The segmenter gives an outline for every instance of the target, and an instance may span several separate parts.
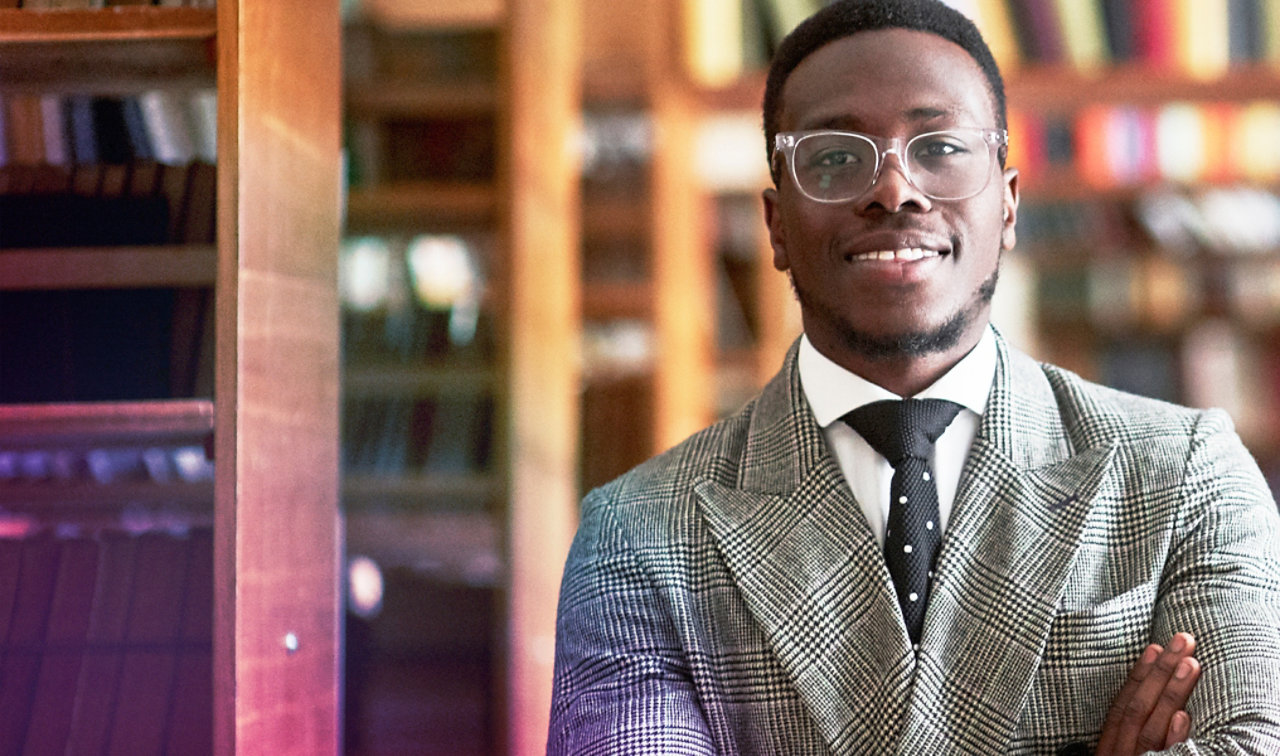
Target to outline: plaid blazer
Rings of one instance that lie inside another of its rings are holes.
[[[1280,517],[1267,486],[1222,412],[1185,409],[1105,389],[1017,352],[998,339],[998,373],[941,548],[919,654],[911,650],[883,557],[802,396],[793,347],[780,374],[745,409],[588,495],[561,587],[548,754],[1052,754],[1071,742],[1097,743],[1106,708],[1145,645],[1184,630],[1195,634],[1204,673],[1189,704],[1194,738],[1170,754],[1280,754]]]

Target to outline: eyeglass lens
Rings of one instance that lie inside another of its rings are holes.
[[[906,172],[912,183],[923,193],[936,199],[959,199],[971,196],[985,187],[990,171],[991,151],[980,132],[956,132],[927,133],[913,138],[903,150]],[[858,134],[807,134],[796,143],[793,160],[796,180],[804,193],[818,200],[835,201],[855,198],[870,188],[876,176],[878,148],[871,140]]]

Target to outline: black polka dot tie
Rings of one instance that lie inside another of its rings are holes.
[[[961,409],[960,404],[936,399],[879,400],[846,414],[843,419],[892,465],[891,498],[884,547],[887,566],[893,580],[909,636],[914,646],[920,642],[931,578],[941,541],[937,491],[930,465],[935,443]]]

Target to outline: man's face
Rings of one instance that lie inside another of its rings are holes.
[[[800,301],[806,334],[820,351],[852,370],[869,360],[928,354],[952,363],[973,347],[987,324],[1001,251],[1013,247],[1017,200],[1017,173],[991,161],[991,180],[977,196],[955,202],[930,199],[906,181],[897,155],[888,158],[873,186],[851,201],[827,205],[803,197],[784,168],[778,190],[766,190],[764,198],[776,269],[789,272]],[[932,34],[900,29],[859,33],[827,44],[801,62],[786,81],[779,130],[839,129],[905,140],[922,133],[951,128],[995,128],[997,124],[989,88],[980,67],[960,46]],[[886,259],[885,253],[912,250]]]

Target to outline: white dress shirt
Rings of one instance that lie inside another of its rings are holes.
[[[817,351],[805,336],[799,347],[798,364],[803,391],[830,449],[837,461],[879,544],[883,547],[890,500],[890,487],[893,471],[890,463],[841,419],[848,412],[874,401],[903,398],[848,371]],[[956,365],[934,383],[913,397],[945,399],[961,404],[963,408],[937,441],[932,465],[937,486],[941,529],[945,533],[962,470],[977,433],[995,375],[997,355],[993,331],[988,327],[977,345]]]

